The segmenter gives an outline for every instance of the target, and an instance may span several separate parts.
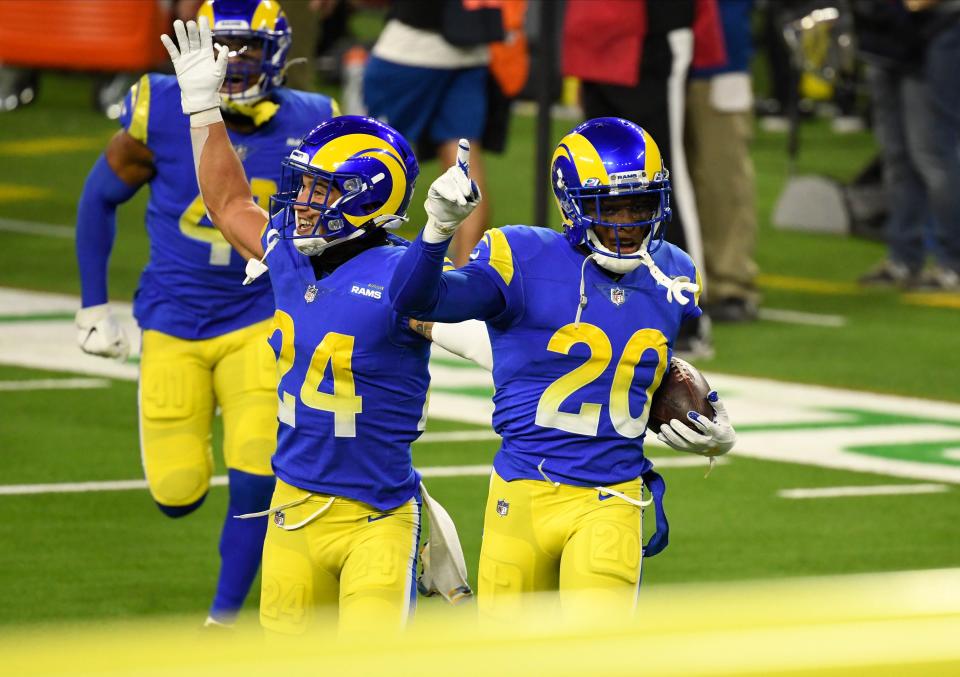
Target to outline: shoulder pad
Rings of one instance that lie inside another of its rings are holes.
[[[151,130],[156,129],[157,119],[162,120],[168,113],[170,109],[180,112],[179,86],[175,77],[156,73],[149,73],[142,76],[131,88],[125,98],[121,111],[120,122],[129,135],[147,146]]]
[[[562,239],[557,232],[547,228],[522,225],[512,225],[496,229],[501,232],[509,244],[514,258],[518,261],[528,261],[539,255],[544,248],[556,243],[556,241]]]

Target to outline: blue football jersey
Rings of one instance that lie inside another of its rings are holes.
[[[361,252],[318,280],[308,257],[298,252],[289,240],[281,240],[266,258],[276,306],[276,330],[269,340],[278,358],[279,429],[273,464],[276,475],[289,484],[318,493],[352,498],[386,511],[404,503],[414,495],[421,479],[412,466],[411,445],[425,428],[428,381],[429,342],[411,331],[392,307],[387,290],[393,271],[405,248],[400,246],[377,246]],[[263,239],[273,236],[268,229]]]
[[[185,339],[207,339],[268,318],[274,310],[267,280],[260,280],[244,288],[244,262],[207,218],[195,177],[188,117],[182,113],[179,86],[174,76],[146,74],[134,85],[124,101],[120,121],[125,130],[152,151],[157,174],[150,182],[150,194],[146,214],[146,226],[150,241],[150,259],[142,274],[134,302],[134,313],[142,329],[153,329]],[[266,209],[271,195],[277,191],[282,161],[307,131],[333,115],[331,98],[282,88],[275,91],[277,114],[253,133],[243,134],[228,130],[229,136],[243,164],[257,202]]]
[[[504,440],[493,465],[502,479],[542,479],[538,465],[549,478],[568,484],[587,486],[611,484],[636,478],[653,466],[643,455],[643,440],[651,398],[666,370],[680,323],[701,314],[694,298],[684,305],[669,301],[644,265],[616,280],[575,250],[559,232],[543,228],[512,226],[488,231],[471,256],[470,266],[481,269],[495,282],[506,300],[505,310],[487,323],[493,352],[495,393],[494,429]],[[664,274],[698,280],[696,268],[686,252],[665,242],[652,257]],[[576,318],[580,297],[581,270],[584,277],[583,293],[587,300],[578,324]]]

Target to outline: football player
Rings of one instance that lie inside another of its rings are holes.
[[[495,395],[494,428],[504,441],[495,459],[485,516],[477,599],[482,613],[506,617],[516,611],[520,593],[559,589],[565,607],[586,598],[592,608],[628,612],[635,606],[643,554],[653,555],[666,545],[666,521],[662,511],[663,482],[642,450],[652,395],[666,371],[680,324],[698,316],[699,278],[690,256],[662,239],[670,214],[670,179],[655,141],[639,125],[617,118],[599,118],[582,123],[561,140],[552,159],[552,183],[563,220],[563,232],[526,226],[512,226],[488,231],[463,269],[442,272],[443,254],[463,210],[470,207],[471,186],[464,169],[452,168],[428,191],[426,226],[398,263],[389,291],[397,312],[448,323],[474,318],[485,320],[491,343]],[[713,456],[728,452],[735,438],[722,404],[712,392],[716,419],[688,415],[697,432],[677,420],[663,426],[664,440],[677,448]],[[654,494],[658,532],[644,550],[641,540],[642,485]]]
[[[370,633],[381,627],[402,627],[413,606],[422,500],[434,518],[435,508],[412,465],[410,446],[424,428],[428,375],[429,342],[411,330],[392,307],[386,288],[406,243],[386,233],[404,219],[420,168],[406,140],[392,128],[371,118],[343,115],[314,127],[284,161],[281,183],[267,213],[256,201],[222,120],[216,93],[224,76],[227,49],[221,47],[215,62],[207,21],[201,16],[200,24],[175,22],[178,46],[163,35],[179,78],[183,110],[190,115],[191,136],[201,192],[212,220],[234,247],[253,256],[246,267],[251,278],[268,271],[275,304],[275,330],[269,339],[278,359],[278,438],[273,463],[277,484],[269,514],[272,521],[264,545],[260,618],[265,628],[285,634],[301,634],[323,607],[338,606],[341,631]],[[429,578],[450,599],[465,582],[459,543],[446,542],[442,548],[431,545],[431,562],[450,557],[451,544],[458,549],[459,584],[451,587],[448,578]],[[431,525],[434,536],[441,530],[435,520]]]
[[[124,360],[129,344],[108,305],[107,267],[115,235],[115,211],[145,184],[151,186],[145,221],[150,240],[150,256],[134,299],[134,313],[142,332],[139,395],[141,457],[150,491],[160,510],[170,517],[182,517],[197,509],[207,496],[212,471],[211,426],[216,407],[223,413],[223,455],[229,475],[229,505],[220,540],[221,569],[207,623],[230,624],[243,603],[260,565],[266,519],[239,521],[230,516],[266,509],[275,484],[269,461],[276,442],[275,364],[266,341],[272,327],[273,301],[265,279],[245,287],[237,283],[245,262],[210,223],[197,188],[188,133],[189,118],[182,113],[176,77],[151,73],[142,77],[125,98],[121,120],[123,128],[115,134],[89,174],[78,208],[76,245],[82,289],[82,308],[76,315],[80,346],[85,352]],[[230,138],[240,151],[253,193],[263,206],[278,187],[280,161],[310,127],[337,114],[336,103],[328,97],[287,89],[281,85],[292,32],[278,3],[270,0],[207,0],[198,11],[214,28],[216,42],[228,50],[227,75],[218,100]]]

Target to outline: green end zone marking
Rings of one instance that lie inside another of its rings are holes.
[[[891,414],[848,408],[816,408],[813,410],[844,415],[845,419],[837,421],[811,422],[770,424],[748,424],[735,426],[738,432],[765,432],[788,431],[794,430],[801,431],[823,429],[840,429],[889,425],[907,425],[930,424],[960,427],[960,421],[943,419],[918,417],[896,414]]]
[[[858,453],[897,460],[904,460],[941,465],[946,464],[960,467],[960,436],[955,440],[949,441],[922,443],[878,445],[851,447],[847,450]],[[955,451],[956,455],[948,454]]]
[[[65,320],[74,321],[75,314],[71,312],[61,312],[55,312],[28,314],[0,315],[0,323],[11,323],[41,321],[63,321]]]
[[[755,432],[802,431],[857,428],[862,427],[917,425],[937,425],[960,429],[960,421],[895,414],[890,414],[847,408],[819,408],[816,410],[844,415],[846,419],[839,421],[815,423],[773,424],[768,425],[760,424],[736,426],[739,433]],[[943,441],[906,443],[900,442],[886,444],[864,445],[846,447],[844,451],[888,459],[942,465],[960,466],[960,433],[956,439]]]

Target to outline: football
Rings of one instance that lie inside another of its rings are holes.
[[[712,420],[714,416],[714,410],[707,398],[711,388],[702,373],[689,363],[677,357],[672,357],[668,371],[653,396],[647,428],[658,433],[662,425],[675,418],[680,420],[692,428],[687,416],[688,411],[695,411]]]

